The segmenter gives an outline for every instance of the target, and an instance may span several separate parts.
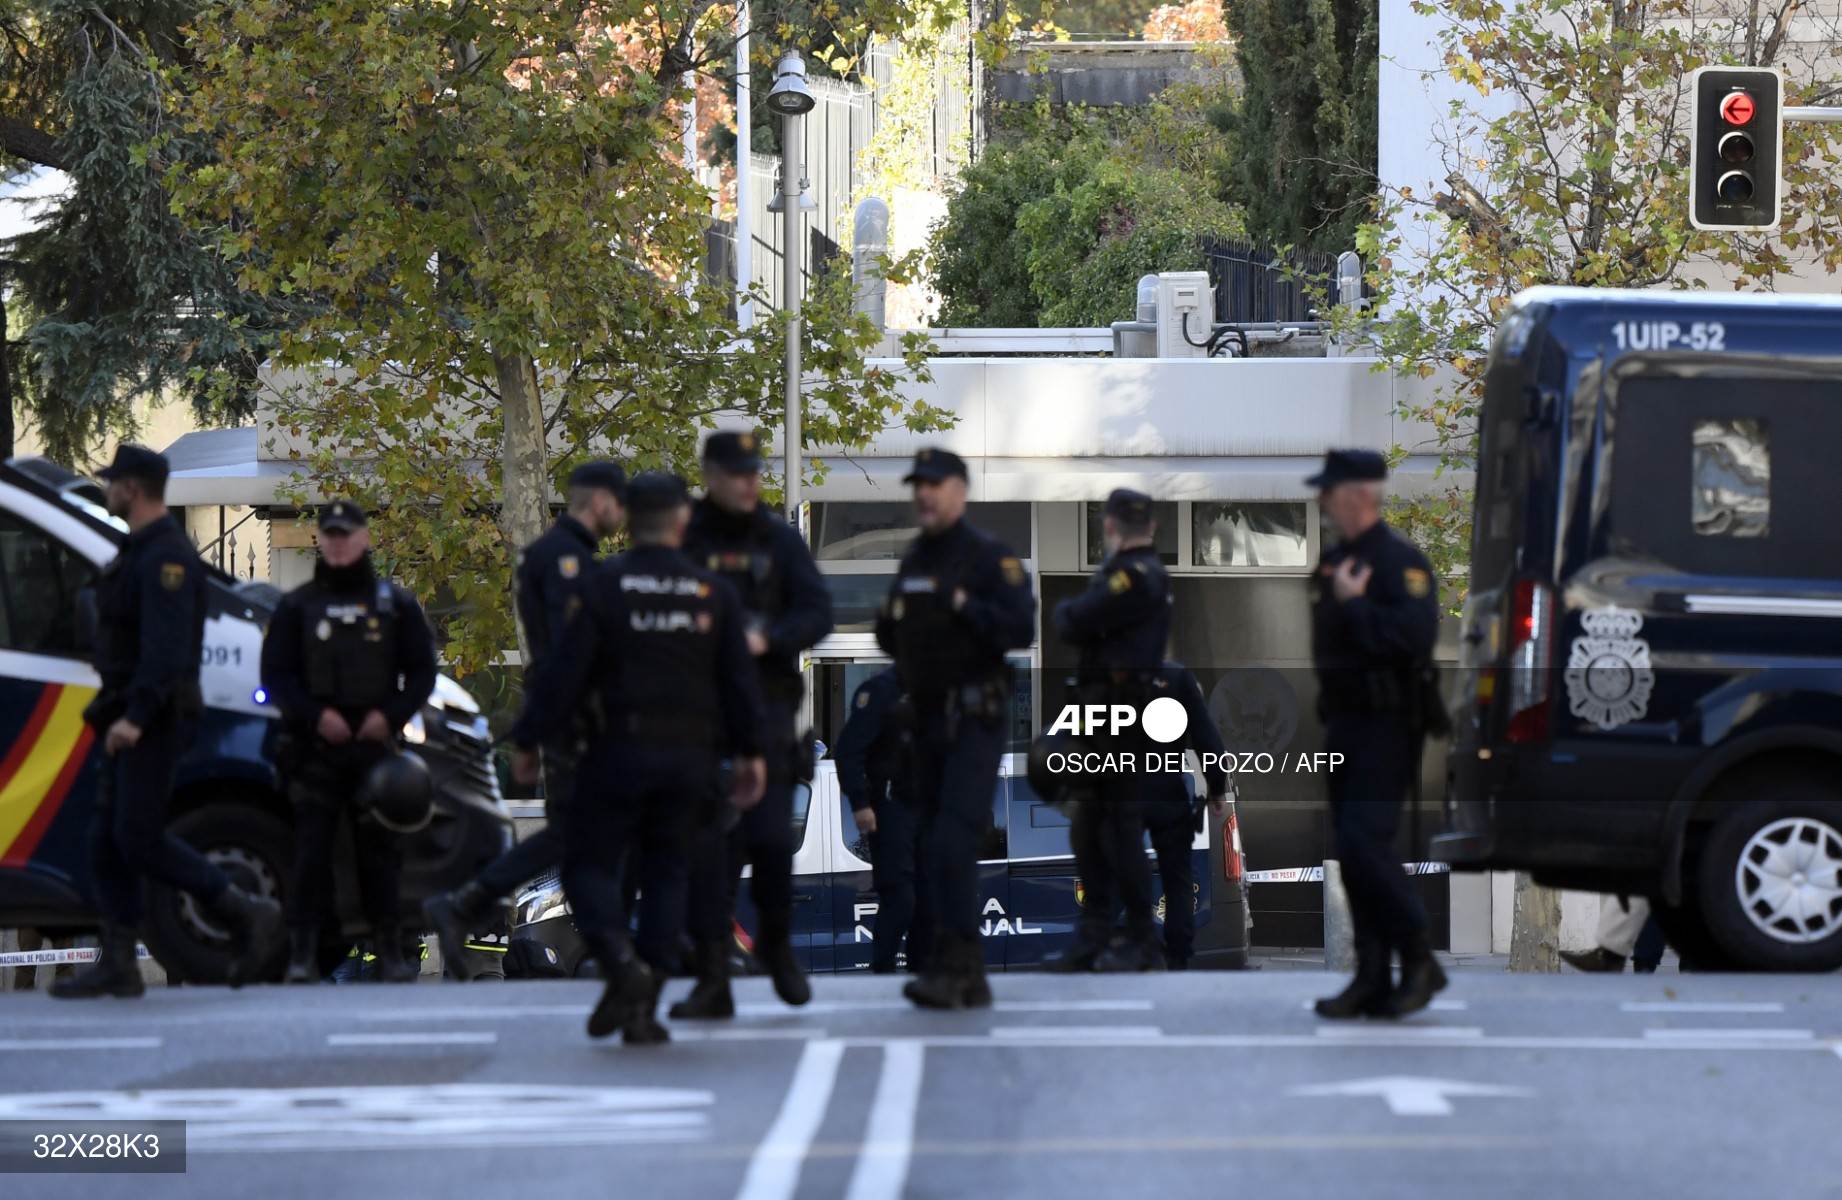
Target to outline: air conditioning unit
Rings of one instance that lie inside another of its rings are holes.
[[[1160,273],[1157,277],[1157,353],[1159,358],[1207,358],[1204,344],[1213,330],[1215,315],[1213,289],[1206,271]]]

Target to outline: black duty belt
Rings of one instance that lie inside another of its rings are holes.
[[[702,714],[628,712],[614,715],[609,721],[604,732],[606,739],[614,742],[662,744],[683,748],[713,749],[717,741],[715,726]]]

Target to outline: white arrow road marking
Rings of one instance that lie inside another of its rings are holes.
[[[1393,1076],[1356,1080],[1290,1089],[1289,1095],[1313,1097],[1377,1097],[1383,1099],[1396,1116],[1450,1116],[1454,1110],[1447,1096],[1528,1098],[1534,1095],[1531,1089],[1419,1077]]]
[[[806,1044],[779,1113],[753,1154],[737,1200],[788,1200],[797,1195],[802,1166],[821,1125],[828,1106],[844,1052],[844,1043],[834,1040],[816,1040]]]

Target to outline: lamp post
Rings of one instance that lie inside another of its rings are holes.
[[[800,522],[801,446],[800,380],[801,370],[801,299],[803,244],[800,234],[801,200],[806,185],[802,149],[803,117],[815,106],[815,99],[806,82],[805,66],[799,53],[787,52],[777,65],[775,81],[766,100],[767,107],[782,118],[781,162],[778,197],[783,229],[783,305],[787,313],[784,394],[785,405],[784,446],[785,459],[784,478],[787,517],[797,528]]]

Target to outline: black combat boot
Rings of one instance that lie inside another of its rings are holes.
[[[135,930],[106,924],[102,930],[96,961],[66,978],[57,980],[51,985],[50,994],[56,999],[81,999],[107,995],[127,998],[140,997],[145,990],[138,964]]]
[[[233,955],[227,969],[226,983],[236,989],[246,983],[259,981],[273,949],[281,939],[282,915],[280,907],[274,900],[246,892],[232,884],[211,906],[212,913],[228,927],[233,949]]]
[[[397,927],[380,925],[375,928],[372,951],[374,958],[375,979],[379,982],[396,984],[415,983],[420,974],[420,964],[407,961],[403,954],[401,932]]]
[[[1565,962],[1583,972],[1592,973],[1623,973],[1627,958],[1600,947],[1587,951],[1561,951],[1559,957]],[[1650,968],[1651,972],[1655,969],[1654,964]]]
[[[736,1014],[730,983],[729,947],[726,940],[698,943],[696,958],[696,982],[687,997],[671,1006],[668,1014],[674,1019],[730,1019]]]
[[[1392,986],[1391,958],[1387,944],[1379,938],[1363,935],[1356,939],[1355,948],[1357,963],[1356,973],[1350,984],[1336,996],[1317,1000],[1314,1007],[1316,1014],[1326,1019],[1345,1020],[1365,1016],[1385,1016]]]
[[[1085,919],[1078,922],[1075,943],[1068,950],[1048,956],[1044,959],[1043,970],[1052,973],[1081,973],[1093,971],[1097,962],[1107,953],[1112,933],[1111,923]]]
[[[283,980],[285,984],[310,984],[320,982],[322,976],[318,961],[319,936],[316,928],[295,926],[289,930],[290,949],[288,962]]]
[[[791,945],[789,933],[784,921],[770,922],[763,920],[762,935],[755,946],[756,956],[771,976],[776,994],[785,1003],[791,1006],[802,1006],[809,1002],[812,994],[810,984],[801,968]]]
[[[490,914],[493,899],[477,881],[470,881],[455,890],[433,896],[424,901],[422,911],[428,925],[436,932],[444,966],[460,982],[470,981],[474,976],[466,943],[469,928],[483,923]]]
[[[1430,1004],[1435,994],[1447,986],[1447,977],[1435,958],[1426,935],[1422,933],[1413,935],[1403,945],[1401,951],[1401,983],[1388,1000],[1385,1015],[1399,1018],[1419,1012]]]
[[[658,1002],[667,976],[663,971],[653,968],[649,989],[644,999],[630,1009],[628,1019],[622,1027],[622,1040],[625,1045],[655,1045],[670,1042],[669,1031],[656,1017]]]
[[[1133,973],[1165,970],[1165,965],[1163,948],[1157,936],[1155,925],[1147,920],[1101,954],[1094,964],[1094,971],[1102,973]]]
[[[590,946],[605,983],[603,994],[588,1018],[586,1030],[590,1038],[602,1038],[635,1023],[642,1007],[655,992],[653,973],[634,953],[624,937],[592,939]]]
[[[986,976],[982,943],[976,936],[962,945],[961,978],[962,982],[961,1003],[964,1008],[990,1008],[993,1002],[993,996]]]
[[[927,969],[922,975],[905,986],[903,995],[918,1007],[949,1010],[990,1007],[992,996],[985,974],[981,948],[976,939],[966,941],[943,935],[938,940]]]

